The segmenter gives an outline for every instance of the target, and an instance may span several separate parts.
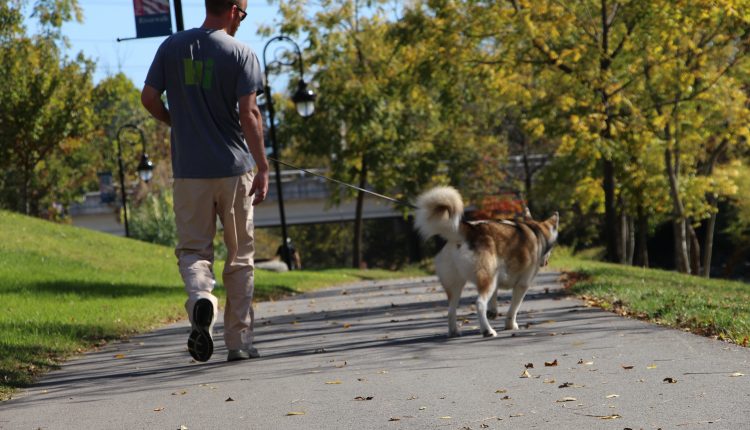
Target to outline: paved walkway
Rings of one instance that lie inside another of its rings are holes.
[[[750,429],[750,349],[628,319],[585,306],[581,301],[560,294],[555,273],[543,273],[522,307],[517,332],[499,331],[498,338],[481,338],[472,305],[474,290],[467,290],[458,315],[464,322],[464,337],[447,340],[446,300],[434,278],[364,283],[354,286],[333,288],[257,306],[257,345],[263,358],[237,363],[224,363],[226,352],[220,340],[213,358],[207,364],[192,363],[184,345],[190,327],[181,322],[70,361],[13,400],[0,404],[0,429],[392,429],[641,429]]]

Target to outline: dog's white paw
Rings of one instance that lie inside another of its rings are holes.
[[[506,330],[518,330],[519,328],[518,324],[514,321],[506,321],[506,322],[505,326]]]
[[[497,336],[497,332],[493,329],[490,328],[488,331],[483,332],[483,336],[486,337],[495,337]]]

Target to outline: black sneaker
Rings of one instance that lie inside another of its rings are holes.
[[[203,362],[208,361],[212,355],[213,351],[213,343],[212,334],[214,319],[214,307],[210,300],[204,298],[198,300],[194,306],[193,313],[193,329],[188,339],[187,343],[190,354],[196,361]]]

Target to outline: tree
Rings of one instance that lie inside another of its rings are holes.
[[[0,205],[26,214],[41,215],[48,204],[69,192],[80,184],[75,172],[76,168],[86,164],[86,158],[80,151],[84,144],[84,139],[92,129],[92,112],[90,101],[92,82],[93,64],[80,54],[72,59],[63,55],[57,43],[65,43],[59,31],[62,23],[74,18],[81,20],[77,0],[42,0],[35,3],[34,14],[42,26],[42,33],[28,37],[22,24],[21,10],[26,2],[13,1],[0,6],[0,22],[7,24],[0,34],[0,84],[7,92],[0,102],[0,164],[3,174],[0,184]]]

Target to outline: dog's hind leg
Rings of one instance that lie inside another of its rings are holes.
[[[487,317],[490,319],[496,319],[499,314],[498,309],[498,301],[497,296],[498,292],[497,285],[493,292],[490,296],[487,312]]]
[[[519,328],[516,319],[518,311],[528,289],[529,285],[525,283],[519,283],[514,286],[512,294],[512,298],[510,307],[508,313],[506,317],[505,328],[512,330],[516,330]]]
[[[460,331],[457,326],[457,309],[459,305],[462,291],[467,281],[460,276],[451,256],[448,249],[444,248],[435,258],[436,271],[439,279],[446,293],[448,299],[449,309],[448,313],[449,337],[456,337],[461,335]]]
[[[476,303],[481,332],[484,337],[493,337],[497,335],[496,331],[490,326],[487,316],[487,307],[492,295],[496,293],[496,283],[495,279],[485,275],[486,276],[478,276],[477,288],[478,294]]]

